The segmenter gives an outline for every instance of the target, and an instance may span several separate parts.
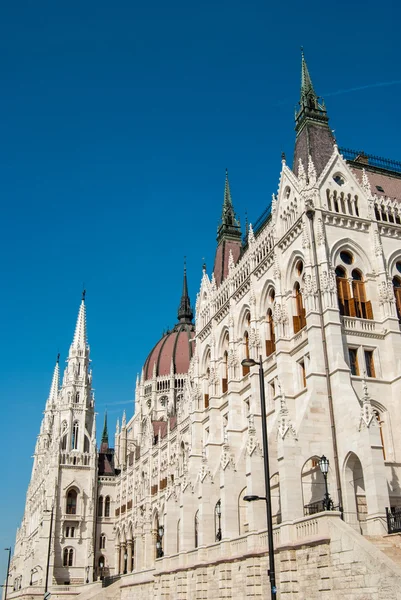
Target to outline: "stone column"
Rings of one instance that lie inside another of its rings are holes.
[[[127,543],[127,571],[128,573],[132,571],[132,540],[128,540]]]
[[[120,574],[124,574],[124,570],[125,562],[124,555],[126,551],[126,543],[122,543],[120,547]]]
[[[115,547],[115,569],[114,574],[117,575],[120,573],[119,564],[120,566],[120,547],[121,546],[117,545]]]

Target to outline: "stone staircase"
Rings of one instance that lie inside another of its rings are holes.
[[[389,534],[381,536],[364,536],[389,558],[401,567],[401,533],[396,533],[394,534]]]

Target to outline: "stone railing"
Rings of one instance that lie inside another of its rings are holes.
[[[377,324],[374,320],[360,319],[360,318],[344,316],[345,317],[341,317],[344,329],[355,332],[364,333],[382,333],[377,330]]]

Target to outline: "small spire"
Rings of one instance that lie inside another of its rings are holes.
[[[75,331],[73,340],[72,344],[72,348],[77,350],[78,348],[82,349],[86,348],[87,344],[86,318],[86,314],[85,297],[86,293],[84,289],[82,294],[82,298],[79,310]]]
[[[57,357],[55,366],[53,374],[51,386],[49,395],[48,404],[56,404],[58,399],[59,383],[59,362],[60,354],[58,354]]]
[[[190,304],[190,300],[188,292],[187,278],[186,269],[186,257],[184,257],[184,268],[183,283],[181,299],[180,304],[178,310],[178,319],[180,323],[185,323],[189,324],[192,323],[193,317],[193,312]]]
[[[106,444],[108,448],[108,437],[107,418],[107,409],[105,412],[104,420],[104,424],[101,441],[102,445],[105,444]]]
[[[310,104],[313,100],[315,102],[317,108],[317,96],[315,92],[309,72],[305,58],[303,47],[301,47],[301,98],[300,102],[301,106],[309,104],[310,107],[314,106]]]

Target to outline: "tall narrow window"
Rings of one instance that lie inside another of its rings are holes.
[[[106,538],[105,534],[101,534],[99,542],[99,548],[100,550],[105,549],[106,542]]]
[[[249,336],[247,330],[244,335],[244,354],[245,354],[244,358],[248,359],[250,358],[249,347]],[[247,375],[250,371],[250,367],[248,366],[242,366],[243,374],[243,376]]]
[[[266,351],[266,356],[270,356],[276,350],[275,343],[275,332],[274,327],[273,316],[270,308],[267,312],[267,328]]]
[[[373,314],[371,304],[371,302],[366,300],[365,285],[363,279],[362,272],[355,268],[352,272],[352,284],[353,298],[355,302],[355,316],[359,318],[368,319],[373,319]]]
[[[302,295],[299,283],[297,281],[294,286],[295,302],[295,314],[293,317],[293,321],[294,333],[298,332],[305,327],[306,323],[306,312],[303,303]]]
[[[78,391],[75,396],[75,403],[77,403],[77,405],[80,401],[80,394]]]
[[[199,510],[195,513],[194,524],[194,543],[196,549],[198,547],[199,539]]]
[[[67,567],[71,567],[73,564],[73,552],[74,552],[72,548],[66,548],[64,549],[63,558],[63,566]]]
[[[66,513],[69,514],[76,514],[77,502],[77,494],[76,490],[73,489],[68,492],[67,496]]]
[[[100,496],[98,500],[98,516],[101,517],[103,516],[103,496]]]
[[[399,320],[401,321],[401,280],[399,277],[395,276],[393,279],[393,289],[395,297],[396,303],[397,315]]]
[[[180,520],[178,520],[177,525],[177,537],[176,541],[177,553],[181,552],[180,551]]]
[[[225,350],[223,359],[224,361],[224,376],[222,379],[222,393],[223,393],[227,392],[228,388],[228,352],[226,351]]]
[[[335,271],[336,275],[337,292],[338,298],[338,302],[341,316],[355,316],[355,312],[354,303],[350,304],[351,297],[349,283],[347,278],[347,274],[344,268],[340,266],[338,266]]]
[[[78,422],[75,422],[73,426],[72,436],[71,441],[71,446],[73,450],[76,450],[78,447],[78,441],[79,427]]]
[[[364,352],[366,371],[367,377],[370,377],[375,378],[376,376],[375,371],[374,360],[373,351],[371,350],[365,350]]]
[[[353,348],[349,348],[349,360],[350,364],[351,374],[355,376],[359,376],[359,369],[357,353],[357,349]]]
[[[107,495],[105,499],[104,510],[104,515],[105,517],[109,517],[110,515],[110,497],[108,496]]]

